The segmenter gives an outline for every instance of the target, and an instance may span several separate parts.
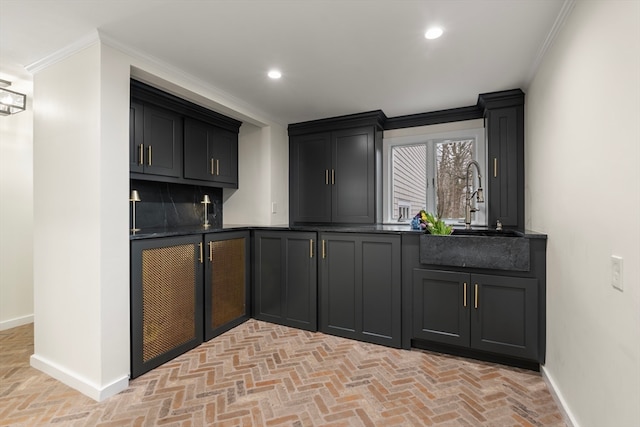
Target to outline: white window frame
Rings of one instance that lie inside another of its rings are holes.
[[[391,173],[392,163],[391,149],[397,146],[423,144],[432,144],[448,140],[474,139],[474,158],[481,166],[485,202],[475,206],[480,210],[472,215],[472,225],[480,226],[487,224],[487,206],[488,202],[487,177],[487,149],[485,141],[485,131],[482,120],[465,124],[468,129],[464,129],[446,130],[447,125],[425,126],[414,130],[408,134],[404,135],[392,131],[386,132],[383,138],[383,201],[384,223],[391,224],[397,224],[397,219],[393,220],[392,181]],[[435,167],[434,150],[427,150],[427,167],[424,168],[430,188],[435,177]],[[435,212],[435,192],[427,192],[427,211]],[[476,172],[472,170],[472,174],[474,178],[473,188],[477,189],[477,179]],[[463,224],[465,220],[450,221],[445,221],[452,224]],[[410,222],[411,217],[418,212],[412,212],[410,218],[403,218],[402,222]],[[461,126],[459,122],[451,127]]]

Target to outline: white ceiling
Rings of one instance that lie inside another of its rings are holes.
[[[254,111],[283,124],[380,109],[390,117],[474,105],[478,94],[515,88],[526,88],[545,49],[557,28],[566,0],[164,0],[0,0],[0,63],[28,66],[98,30],[109,40],[170,67],[179,69],[191,77],[240,101]],[[424,31],[431,25],[441,25],[446,32],[440,39],[431,41],[424,38]],[[281,69],[283,77],[275,82],[265,74],[272,66]]]

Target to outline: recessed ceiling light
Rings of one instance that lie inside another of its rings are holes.
[[[425,34],[425,38],[430,40],[439,38],[443,33],[443,29],[439,27],[434,27],[429,29],[428,29]]]
[[[275,70],[270,70],[268,73],[268,77],[270,77],[272,79],[277,79],[281,78],[282,75],[280,71],[273,69]]]

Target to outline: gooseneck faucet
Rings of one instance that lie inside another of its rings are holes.
[[[478,182],[478,187],[476,191],[470,192],[468,196],[466,196],[465,213],[465,229],[471,229],[471,212],[477,212],[479,209],[471,207],[471,200],[475,194],[477,203],[483,203],[484,201],[483,191],[482,187],[480,166],[477,161],[473,160],[468,163],[466,170],[466,188],[469,189],[469,183],[470,169],[473,164],[477,170]]]

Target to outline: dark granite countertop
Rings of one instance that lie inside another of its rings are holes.
[[[167,227],[147,228],[130,234],[130,240],[200,234],[226,232],[237,230],[286,230],[295,231],[328,232],[363,233],[390,234],[422,234],[423,230],[412,230],[409,224],[386,224],[364,225],[315,225],[291,226],[286,224],[282,225],[262,226],[243,224],[231,224],[216,228],[210,227],[206,228],[201,225],[174,227]],[[530,238],[541,238],[546,239],[548,235],[532,231],[527,230],[523,232],[523,237]],[[488,227],[474,227],[474,230],[486,230]],[[463,238],[467,236],[454,236],[459,238]]]

